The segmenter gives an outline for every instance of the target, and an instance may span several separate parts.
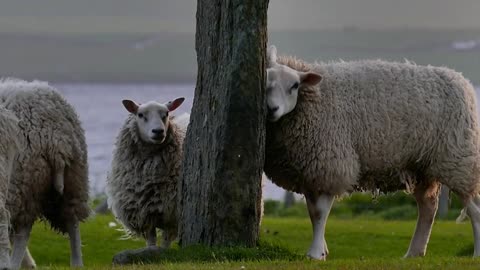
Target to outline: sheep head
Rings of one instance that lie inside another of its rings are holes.
[[[139,104],[132,100],[123,100],[122,102],[127,111],[135,115],[140,137],[143,141],[154,144],[159,144],[163,143],[166,137],[169,126],[169,112],[173,111],[181,105],[185,99],[182,97],[166,103],[159,103],[155,101],[150,101],[144,104]]]
[[[301,91],[302,86],[312,86],[318,84],[322,78],[319,74],[312,72],[303,72],[295,70],[287,66],[277,63],[277,49],[272,44],[267,51],[267,83],[266,88],[267,94],[268,120],[272,122],[278,121],[283,116],[291,112],[296,106],[298,95],[298,91]]]

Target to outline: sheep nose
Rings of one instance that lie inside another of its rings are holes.
[[[164,133],[164,129],[152,129],[152,133],[156,135],[162,135]]]
[[[275,113],[279,108],[279,106],[274,106],[276,107],[268,107],[268,113],[271,114]]]

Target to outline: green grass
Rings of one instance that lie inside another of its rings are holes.
[[[407,248],[415,225],[415,221],[387,221],[376,218],[371,219],[363,218],[345,219],[333,218],[329,220],[326,235],[331,255],[326,263],[307,260],[303,255],[308,248],[311,238],[311,226],[308,218],[278,218],[266,217],[262,225],[260,246],[256,248],[214,248],[192,247],[182,250],[176,245],[157,260],[167,269],[239,269],[243,266],[247,269],[398,269],[432,269],[436,268],[449,269],[478,269],[480,260],[472,259],[473,245],[472,231],[469,223],[456,224],[452,221],[438,221],[434,226],[426,258],[405,260],[401,258]],[[108,223],[114,221],[111,216],[97,216],[81,225],[84,261],[87,269],[110,269],[113,255],[123,250],[140,248],[144,246],[143,241],[136,239],[120,240],[124,233],[117,228],[109,228]],[[33,229],[29,247],[40,268],[62,269],[69,266],[69,247],[67,239],[52,232],[46,225],[39,223]],[[141,269],[156,269],[159,265],[144,265]],[[125,268],[126,269],[138,269],[139,265]]]

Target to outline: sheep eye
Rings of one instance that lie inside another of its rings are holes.
[[[297,90],[299,86],[299,83],[297,82],[295,82],[290,89],[289,88],[288,94],[292,94],[294,90]]]
[[[139,113],[138,116],[139,118],[143,118],[144,117],[143,113]]]

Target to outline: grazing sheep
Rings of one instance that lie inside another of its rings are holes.
[[[474,256],[480,256],[480,202],[478,195],[480,187],[480,174],[479,135],[474,88],[461,74],[446,68],[382,61],[365,61],[309,64],[301,60],[289,57],[276,58],[276,50],[273,46],[268,49],[267,92],[268,114],[265,171],[274,183],[282,187],[305,195],[314,231],[313,241],[307,256],[317,259],[325,259],[328,251],[324,236],[326,222],[335,196],[356,190],[379,190],[387,192],[410,188],[418,204],[418,219],[414,235],[405,256],[424,256],[438,204],[438,192],[440,184],[444,184],[460,196],[471,218],[474,234]]]
[[[178,118],[168,115],[183,103],[184,98],[179,98],[164,104],[153,101],[140,105],[130,100],[123,100],[123,104],[130,114],[122,128],[117,138],[111,170],[107,178],[106,192],[108,197],[108,204],[116,218],[120,221],[129,232],[139,235],[146,239],[147,247],[155,247],[157,242],[156,229],[160,228],[163,232],[162,248],[168,248],[170,244],[177,236],[177,185],[180,173],[184,139],[189,116],[180,116],[177,123]]]
[[[18,127],[18,119],[9,111],[2,106],[0,106],[0,269],[10,268],[10,254],[9,231],[9,225],[10,217],[6,207],[7,194],[13,163],[17,153],[20,149],[21,145],[18,138],[20,134]]]
[[[88,176],[87,153],[83,128],[73,107],[53,88],[46,83],[37,81],[30,82],[14,79],[2,79],[0,83],[0,103],[15,114],[20,121],[20,131],[25,144],[15,161],[10,182],[7,203],[7,207],[11,216],[12,232],[11,239],[13,243],[12,268],[19,268],[23,257],[34,221],[39,217],[48,221],[52,228],[62,233],[68,233],[70,240],[72,266],[82,266],[81,243],[80,239],[79,222],[85,220],[88,216],[90,211],[87,203],[88,199]]]

